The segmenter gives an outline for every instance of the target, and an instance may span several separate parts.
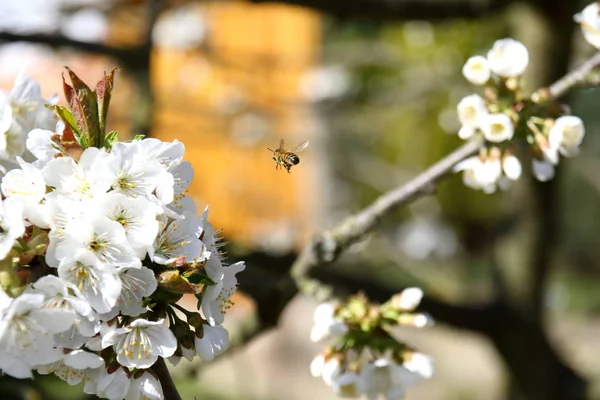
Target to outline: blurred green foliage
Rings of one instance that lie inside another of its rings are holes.
[[[323,105],[334,174],[346,190],[343,194],[348,211],[364,207],[384,192],[403,183],[460,145],[455,107],[460,98],[473,92],[481,93],[480,89],[469,84],[461,75],[462,65],[470,55],[486,53],[496,39],[510,36],[510,25],[502,15],[475,21],[457,20],[434,24],[422,21],[388,24],[357,23],[334,21],[327,26],[324,44],[324,63],[344,66],[351,77],[351,88],[343,98]],[[410,276],[418,267],[421,283],[438,282],[437,275],[452,281],[453,292],[467,297],[487,292],[491,287],[490,253],[494,251],[492,242],[503,240],[500,259],[512,265],[503,266],[517,286],[526,284],[527,260],[523,258],[530,243],[531,208],[530,169],[524,162],[524,176],[507,192],[487,195],[465,187],[459,174],[437,185],[435,201],[419,202],[398,212],[383,222],[383,234],[393,246],[384,250],[371,243],[364,253],[372,263],[374,259],[398,259],[395,235],[396,227],[420,215],[428,215],[451,225],[463,249],[450,259],[418,261],[404,258],[395,274],[393,266],[378,268],[378,274],[387,279],[395,276],[400,284],[415,283]],[[600,305],[590,278],[600,279],[600,247],[596,245],[600,230],[596,217],[599,206],[600,177],[595,170],[600,168],[600,140],[595,133],[600,123],[600,116],[596,111],[600,93],[594,89],[578,89],[569,97],[573,112],[584,119],[587,130],[581,156],[574,159],[562,159],[560,167],[559,249],[552,249],[557,267],[548,304],[564,311],[587,311]],[[435,270],[441,263],[446,265],[443,274]],[[582,59],[587,53],[574,55],[574,60]],[[581,46],[588,53],[592,50]]]

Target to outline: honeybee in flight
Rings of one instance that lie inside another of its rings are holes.
[[[279,149],[274,150],[266,148],[273,153],[272,157],[276,164],[276,171],[281,167],[286,169],[289,174],[291,168],[296,165],[301,161],[296,153],[303,151],[308,145],[310,141],[305,141],[301,143],[294,147],[291,151],[287,151],[284,147],[284,140],[280,139]]]

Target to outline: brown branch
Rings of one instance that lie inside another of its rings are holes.
[[[545,102],[551,99],[557,99],[563,97],[572,88],[581,84],[590,84],[588,77],[591,71],[600,65],[600,52],[598,52],[581,64],[576,68],[548,87],[538,90],[532,97],[533,100],[539,103]],[[595,81],[591,81],[592,84]]]
[[[281,3],[295,5],[309,8],[338,17],[353,19],[363,19],[387,21],[412,20],[416,19],[433,21],[457,18],[480,18],[497,12],[505,8],[513,0],[485,0],[481,1],[473,0],[355,0],[351,1],[345,0],[249,0],[250,2],[259,4],[264,3]]]
[[[449,173],[453,166],[462,160],[478,151],[482,144],[481,139],[477,138],[465,144],[404,185],[382,195],[374,203],[357,213],[350,216],[333,228],[317,235],[311,242],[306,245],[293,265],[291,271],[292,276],[301,291],[314,294],[313,282],[307,278],[311,270],[315,267],[335,261],[342,252],[362,238],[376,227],[382,217],[397,208],[407,204],[427,194],[431,193],[436,182]],[[547,88],[538,90],[534,96],[539,104],[564,95],[569,88],[581,82],[593,68],[600,64],[600,52],[599,52]]]
[[[586,384],[578,374],[567,366],[562,358],[554,349],[541,324],[513,307],[501,298],[482,304],[454,304],[433,298],[426,295],[417,310],[430,313],[438,321],[455,327],[479,333],[490,339],[505,362],[511,374],[531,399],[544,399],[577,400],[584,399]],[[275,257],[258,252],[239,256],[248,261],[248,268],[238,276],[242,290],[253,298],[257,299],[257,309],[265,313],[265,309],[272,309],[271,315],[277,315],[287,304],[286,296],[275,297],[265,296],[265,292],[272,291],[271,285],[265,278],[272,282],[277,281],[277,275],[281,276],[281,281],[292,282],[287,272],[290,260],[294,258],[294,254],[289,254],[282,257]],[[371,301],[384,302],[402,289],[390,283],[382,282],[365,275],[353,276],[343,272],[349,269],[347,265],[334,269],[315,269],[311,277],[320,285],[320,292],[343,299],[352,293],[362,291]],[[244,332],[243,340],[237,344],[252,340],[269,329],[270,327],[254,325],[254,330]],[[375,265],[363,266],[363,270],[377,269]]]
[[[405,184],[381,196],[371,205],[359,212],[347,218],[335,227],[320,234],[305,247],[292,267],[291,273],[297,284],[304,290],[311,292],[304,278],[313,267],[332,262],[347,248],[358,241],[375,228],[383,216],[396,209],[432,192],[437,181],[448,174],[456,164],[479,150],[482,144],[482,139],[478,137],[466,143],[435,164],[424,172]]]
[[[116,58],[128,67],[134,66],[139,64],[139,58],[147,51],[144,45],[135,46],[124,48],[111,46],[100,43],[90,42],[86,42],[68,38],[61,35],[31,33],[33,34],[23,34],[7,32],[0,32],[0,42],[20,42],[35,43],[47,45],[53,48],[61,48],[66,47],[92,53],[104,55]]]
[[[155,364],[151,368],[158,378],[160,382],[163,392],[165,399],[181,400],[181,396],[180,396],[169,372],[165,362],[163,358],[159,357]]]

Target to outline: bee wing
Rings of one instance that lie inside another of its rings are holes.
[[[284,149],[284,139],[280,139],[279,149],[282,150]]]
[[[290,151],[294,152],[298,152],[302,151],[308,146],[309,142],[308,140],[299,144]]]

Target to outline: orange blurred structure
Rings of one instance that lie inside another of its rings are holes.
[[[310,130],[301,128],[308,123],[298,88],[301,77],[315,65],[320,45],[320,25],[317,15],[299,8],[277,5],[251,5],[240,1],[199,6],[193,9],[203,16],[209,26],[207,44],[200,49],[186,50],[162,47],[154,49],[151,68],[156,102],[153,136],[166,140],[178,139],[186,145],[186,158],[191,161],[196,173],[190,191],[200,208],[209,203],[211,220],[215,227],[223,228],[225,237],[247,246],[257,246],[265,236],[285,247],[300,244],[314,229],[314,204],[318,193],[313,178],[317,169],[310,156],[310,147],[301,157],[301,163],[289,174],[277,170],[266,147],[276,148],[281,136],[290,148],[301,141],[310,139]]]
[[[299,88],[302,78],[317,65],[320,50],[321,28],[318,15],[303,8],[272,4],[252,4],[242,1],[205,3],[178,0],[167,2],[170,8],[161,13],[157,23],[175,13],[174,32],[164,31],[154,38],[150,72],[154,98],[151,135],[164,140],[178,139],[186,145],[186,157],[193,165],[196,174],[189,191],[201,211],[208,203],[211,207],[210,218],[215,228],[222,228],[226,239],[250,247],[267,247],[287,250],[304,242],[315,229],[317,206],[321,192],[318,187],[321,157],[317,156],[319,147],[315,135],[314,118]],[[67,64],[85,81],[92,84],[119,61],[103,56],[62,49],[55,51],[43,46],[18,44],[13,51],[3,51],[10,46],[0,48],[0,88],[10,90],[15,75],[22,70],[40,82],[45,97],[62,92],[61,74]],[[120,3],[110,12],[108,35],[103,42],[109,46],[122,47],[138,45],[143,38],[146,22],[145,1],[128,0]],[[110,130],[119,130],[121,139],[126,140],[134,134],[149,132],[130,132],[133,114],[143,105],[136,103],[137,90],[131,72],[125,69],[117,74],[109,118]],[[277,171],[267,147],[276,148],[282,137],[288,149],[305,140],[311,140],[311,145],[300,155],[301,161],[289,174],[282,170]],[[203,42],[190,46],[165,46],[163,42],[189,41],[194,30],[178,21],[193,12],[206,30]]]

